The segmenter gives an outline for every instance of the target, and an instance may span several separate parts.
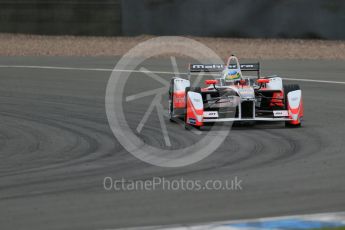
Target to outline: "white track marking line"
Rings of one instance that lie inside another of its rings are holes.
[[[148,73],[163,74],[172,75],[176,74],[174,72],[164,71],[154,71],[134,70],[116,69],[96,68],[89,68],[71,67],[67,67],[47,66],[40,66],[12,65],[0,65],[0,68],[18,68],[39,69],[46,69],[63,70],[67,70],[88,71],[93,71],[114,72],[122,72],[143,73]],[[339,81],[335,81],[317,80],[313,79],[293,78],[283,78],[283,80],[292,81],[308,82],[319,83],[336,84],[340,84],[345,85],[345,82]],[[188,73],[179,73],[182,75],[188,75]]]
[[[177,118],[173,120],[175,121],[174,122],[181,126],[182,127],[186,126],[185,125],[185,122],[181,119]],[[194,127],[191,127],[190,131],[194,134],[200,135],[201,133],[202,135],[202,132]],[[169,116],[169,112],[165,111],[164,115],[166,118],[170,118]]]
[[[181,74],[179,74],[179,70],[177,65],[176,58],[173,56],[170,57],[173,69],[173,70],[175,77],[177,77]]]
[[[282,78],[283,80],[292,81],[308,82],[326,83],[333,84],[345,84],[345,82],[337,81],[332,81],[318,80],[308,79],[292,78]]]
[[[0,68],[20,68],[37,69],[47,69],[64,70],[75,70],[92,71],[104,71],[108,72],[113,70],[112,69],[96,68],[86,68],[72,67],[68,67],[50,66],[35,66],[27,65],[29,66],[23,65],[0,65]]]
[[[166,146],[171,147],[171,144],[166,125],[163,114],[164,114],[164,109],[163,107],[160,103],[156,105],[157,115],[158,116],[162,131],[165,143]]]
[[[138,133],[142,132],[141,131],[148,119],[153,110],[160,101],[159,100],[161,95],[159,94],[157,94],[152,101],[149,107],[145,113],[142,119],[139,123],[136,130],[137,130]]]
[[[141,67],[140,70],[140,72],[145,74],[155,80],[168,87],[169,87],[170,83],[170,82],[164,79],[158,75],[157,74],[156,72],[152,71],[149,70],[143,67]]]
[[[19,68],[38,69],[44,69],[63,70],[68,70],[87,71],[92,71],[111,72],[124,72],[143,73],[149,73],[162,74],[166,74],[170,75],[175,73],[172,72],[164,71],[152,71],[141,69],[143,70],[133,70],[117,69],[97,68],[87,68],[73,67],[69,67],[49,66],[33,66],[15,65],[0,65],[0,68]],[[179,73],[182,75],[186,75],[188,73]]]
[[[156,88],[158,89],[151,90],[136,94],[132,95],[126,97],[126,102],[128,102],[139,99],[145,97],[158,94],[161,93],[159,94],[164,94],[166,91],[166,87],[162,87],[160,88]]]
[[[201,81],[201,80],[204,75],[201,71],[197,76],[193,83],[193,87],[197,87],[197,85],[199,85]]]
[[[232,220],[206,223],[181,225],[152,226],[140,227],[121,228],[121,229],[128,230],[150,229],[154,230],[158,229],[165,230],[244,230],[242,229],[251,230],[261,230],[264,228],[260,227],[246,228],[233,226],[231,225],[238,224],[247,224],[251,223],[258,222],[262,223],[268,221],[280,221],[292,219],[296,219],[300,221],[319,221],[330,222],[345,223],[345,212],[332,212],[328,213],[304,214],[300,215],[280,216],[250,219]],[[116,228],[110,229],[103,229],[105,230],[117,230]],[[282,228],[274,228],[278,230]]]

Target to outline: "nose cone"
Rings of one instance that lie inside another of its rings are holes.
[[[256,98],[255,97],[254,89],[252,88],[240,88],[239,87],[238,92],[242,99],[243,98],[248,99],[252,98]]]

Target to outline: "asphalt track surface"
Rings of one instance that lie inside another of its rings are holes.
[[[0,229],[102,229],[141,226],[200,223],[235,219],[343,211],[345,207],[345,84],[297,81],[303,90],[305,109],[305,122],[301,129],[287,129],[281,124],[260,124],[254,127],[238,127],[233,129],[223,144],[210,156],[195,164],[180,168],[162,168],[142,162],[127,152],[112,134],[107,121],[104,101],[106,85],[110,73],[105,71],[22,68],[0,68]],[[242,191],[164,191],[160,189],[152,191],[106,191],[103,187],[103,179],[107,176],[117,179],[122,178],[140,180],[161,176],[171,180],[181,178],[205,180],[209,179],[226,180],[236,176],[243,180]],[[345,61],[281,61],[262,61],[264,75],[276,73],[284,77],[345,82]],[[87,68],[114,68],[117,58],[31,58],[1,57],[1,65],[61,66]],[[164,143],[155,118],[148,120],[143,135],[147,142],[157,146]],[[189,144],[188,132],[176,124],[167,123],[168,128],[175,131],[170,133],[173,144]],[[145,67],[151,70],[172,71],[169,60],[160,59],[149,61]],[[129,84],[129,91],[135,86],[143,88],[150,84],[146,77],[136,72],[137,80]],[[144,101],[128,107],[132,114],[142,114],[147,106]],[[181,63],[181,72],[186,63]],[[167,79],[172,76],[164,75]]]

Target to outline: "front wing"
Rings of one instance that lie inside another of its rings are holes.
[[[187,123],[200,126],[204,123],[224,122],[243,121],[289,121],[291,122],[296,121],[300,122],[300,120],[303,116],[303,106],[302,99],[300,91],[293,91],[288,94],[288,106],[287,110],[272,110],[272,116],[258,115],[255,106],[255,99],[245,100],[241,99],[241,103],[238,104],[238,112],[235,116],[231,117],[219,117],[217,111],[204,111],[201,100],[201,95],[197,93],[193,92],[188,92],[187,117]],[[244,117],[242,111],[242,105],[241,107],[243,101],[247,101],[252,103],[253,108],[251,114],[246,113]]]

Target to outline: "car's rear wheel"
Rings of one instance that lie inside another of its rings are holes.
[[[174,122],[174,118],[173,103],[173,95],[171,95],[169,99],[169,120],[172,122]]]
[[[190,130],[191,128],[191,124],[190,126],[187,122],[187,97],[189,90],[190,92],[190,87],[186,87],[185,90],[185,105],[184,118],[185,128],[186,130]]]
[[[172,122],[174,122],[174,110],[173,106],[174,96],[173,90],[174,92],[174,78],[172,79],[171,80],[169,91],[169,120]]]

